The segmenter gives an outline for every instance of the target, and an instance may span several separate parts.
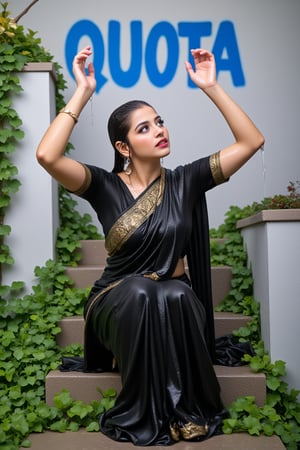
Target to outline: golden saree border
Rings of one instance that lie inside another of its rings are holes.
[[[224,183],[226,179],[223,174],[220,162],[220,151],[211,155],[209,161],[212,174],[214,180],[216,184],[216,185]]]
[[[123,278],[112,283],[102,290],[96,294],[95,295],[88,307],[87,311],[85,315],[85,322],[87,323],[88,320],[91,312],[96,303],[103,295],[111,290],[118,285],[123,281]]]
[[[157,206],[161,203],[163,196],[165,185],[165,169],[162,167],[160,178],[157,179],[148,189],[135,203],[132,207],[123,214],[112,226],[105,240],[105,245],[109,256],[113,256],[133,234],[139,226],[147,220],[154,211]]]

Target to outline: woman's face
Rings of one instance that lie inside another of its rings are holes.
[[[162,158],[166,156],[170,153],[170,149],[169,134],[167,128],[165,128],[163,120],[152,107],[144,106],[131,113],[131,125],[127,137],[130,149],[130,156],[133,161],[134,158],[143,159]]]

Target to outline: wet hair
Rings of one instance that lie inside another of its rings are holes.
[[[108,126],[108,133],[110,141],[115,151],[115,158],[113,170],[114,173],[118,173],[122,171],[124,166],[124,158],[115,147],[115,142],[120,141],[129,144],[127,137],[131,124],[131,113],[140,108],[147,106],[152,108],[152,106],[146,102],[141,100],[134,100],[125,103],[120,106],[113,111],[109,118],[107,128]]]

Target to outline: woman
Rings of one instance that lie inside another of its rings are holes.
[[[115,440],[132,442],[136,445],[170,445],[180,439],[201,440],[219,432],[222,420],[226,415],[220,396],[220,390],[213,367],[215,344],[211,295],[209,256],[209,242],[205,192],[226,180],[244,164],[264,144],[264,138],[240,107],[228,96],[217,82],[214,57],[210,52],[202,49],[191,50],[195,65],[195,69],[186,61],[186,69],[192,81],[212,100],[223,115],[234,136],[233,144],[209,156],[171,170],[161,168],[161,159],[170,153],[169,134],[160,115],[147,103],[140,101],[129,102],[113,111],[108,123],[109,136],[115,151],[115,165],[112,172],[93,166],[80,163],[64,156],[64,150],[80,113],[95,90],[95,77],[92,63],[88,64],[88,72],[85,71],[86,60],[92,53],[90,47],[85,47],[74,59],[73,67],[77,88],[67,105],[55,119],[44,136],[37,150],[37,161],[65,188],[89,201],[97,213],[104,232],[109,256],[103,275],[95,283],[85,306],[85,370],[111,370],[115,361],[121,374],[123,387],[113,408],[100,417],[100,429]],[[188,257],[190,280],[185,273],[183,259]]]

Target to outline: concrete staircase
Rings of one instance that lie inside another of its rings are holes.
[[[86,373],[51,371],[46,378],[46,402],[52,406],[54,395],[63,389],[67,389],[75,400],[81,400],[85,402],[89,402],[100,397],[97,388],[104,390],[114,388],[118,393],[121,388],[120,376],[116,373]],[[263,405],[266,397],[266,387],[264,374],[255,374],[246,366],[234,368],[221,366],[215,366],[215,370],[221,386],[223,402],[227,406],[239,396],[251,395],[255,397],[258,405]],[[82,241],[82,257],[78,267],[66,267],[66,272],[74,281],[74,285],[79,288],[90,286],[100,276],[105,264],[106,252],[103,240]],[[110,449],[135,447],[130,444],[121,444],[107,439],[100,433],[87,433],[83,430],[77,433],[65,433],[61,435],[54,433],[49,433],[47,439],[53,443],[51,447],[46,447],[46,439],[38,447],[31,446],[32,450],[40,449],[43,445],[44,450],[62,448],[66,450],[69,444],[71,450],[82,449]],[[244,435],[236,439],[236,436],[220,436],[200,444],[179,442],[175,448],[189,450],[201,446],[201,450],[218,449],[228,449],[232,450],[242,448],[244,450],[285,449],[278,437],[265,438],[265,436],[255,437]],[[83,343],[83,336],[84,322],[82,317],[77,317],[64,318],[59,324],[62,331],[57,337],[59,345],[63,347],[72,343]],[[231,285],[231,267],[212,267],[213,302],[215,307],[222,300],[229,290]],[[220,336],[229,333],[233,330],[245,325],[250,319],[249,317],[230,313],[215,313],[215,321],[216,335]],[[82,446],[77,446],[81,438]]]

